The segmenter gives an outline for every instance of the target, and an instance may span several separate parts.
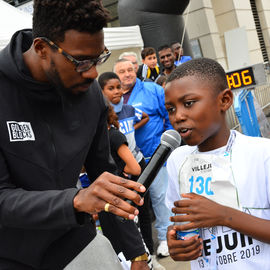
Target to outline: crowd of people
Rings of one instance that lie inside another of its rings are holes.
[[[118,175],[132,180],[137,181],[140,174],[145,168],[154,152],[160,143],[160,139],[163,132],[173,128],[170,124],[165,106],[165,100],[164,87],[167,76],[176,68],[176,56],[179,56],[179,48],[174,48],[175,41],[171,47],[165,45],[159,48],[159,58],[154,47],[147,47],[141,50],[142,65],[139,65],[139,58],[135,52],[128,51],[121,54],[111,70],[99,75],[98,82],[102,90],[102,93],[109,103],[109,113],[110,123],[108,128],[112,155],[118,169]],[[139,211],[137,226],[142,236],[142,240],[146,246],[146,250],[148,257],[148,264],[151,269],[161,270],[165,268],[159,264],[156,257],[167,257],[169,254],[166,236],[168,227],[173,224],[170,221],[171,213],[165,203],[165,199],[168,183],[166,164],[164,164],[150,188],[148,193],[144,197],[144,202],[143,206],[138,207]],[[101,220],[101,227],[108,239],[112,239],[112,243],[117,254],[124,251],[114,246],[114,237],[106,232],[105,220]],[[153,218],[157,232],[158,246],[156,252],[154,249],[152,226]],[[159,65],[158,60],[163,64]],[[104,213],[99,215],[104,217]]]
[[[15,33],[7,47],[0,51],[0,270],[66,270],[101,269],[120,270],[124,268],[135,270],[165,270],[156,258],[170,256],[175,260],[190,260],[192,269],[270,269],[267,257],[270,239],[269,226],[269,181],[269,139],[251,138],[227,128],[225,114],[232,104],[233,95],[227,84],[225,71],[216,61],[205,58],[191,60],[191,56],[185,56],[180,43],[165,44],[156,50],[151,47],[144,48],[141,53],[142,64],[135,52],[123,52],[110,70],[98,75],[96,66],[105,62],[111,54],[105,46],[103,29],[108,22],[108,14],[99,1],[56,1],[34,0],[33,30],[22,30]],[[144,197],[145,187],[137,181],[159,144],[163,132],[169,129],[176,129],[186,145],[176,149],[161,169]],[[157,230],[158,246],[154,251],[152,222]],[[183,233],[196,229],[201,233],[191,237],[183,237]]]

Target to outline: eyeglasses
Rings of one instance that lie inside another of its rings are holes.
[[[92,68],[93,66],[100,65],[107,61],[107,60],[111,54],[111,53],[105,46],[105,49],[102,54],[98,57],[94,59],[83,60],[81,61],[77,60],[69,54],[66,52],[52,41],[45,37],[40,37],[40,39],[41,39],[48,43],[51,47],[56,49],[59,53],[63,55],[70,61],[75,65],[75,70],[80,73],[83,72],[84,72]]]

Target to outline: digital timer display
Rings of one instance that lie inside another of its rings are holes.
[[[226,73],[228,85],[232,90],[235,89],[244,88],[252,85],[256,85],[255,78],[254,80],[254,75],[252,67],[248,67],[243,69],[230,72]]]

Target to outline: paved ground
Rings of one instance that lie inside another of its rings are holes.
[[[177,262],[173,261],[170,257],[166,257],[166,258],[159,259],[159,263],[165,267],[166,269],[167,270],[190,270],[190,266],[189,262]]]

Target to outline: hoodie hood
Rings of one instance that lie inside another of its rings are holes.
[[[50,84],[37,81],[33,79],[29,70],[25,64],[23,58],[23,53],[31,47],[32,43],[32,29],[24,29],[16,32],[12,37],[10,42],[4,49],[0,51],[0,76],[2,74],[7,77],[17,85],[22,87],[24,90],[27,89],[27,93],[24,93],[38,100],[46,101],[60,101],[61,98],[54,88]]]

